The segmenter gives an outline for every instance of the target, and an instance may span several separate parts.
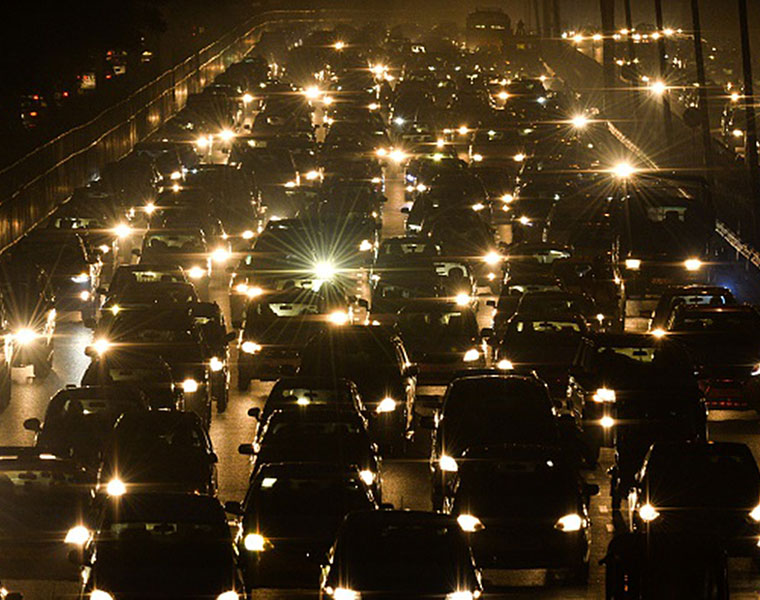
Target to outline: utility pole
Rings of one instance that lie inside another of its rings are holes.
[[[541,23],[539,5],[540,0],[533,0],[533,6],[535,18],[535,30],[536,34],[540,39],[542,30],[541,27]]]
[[[613,116],[614,109],[616,101],[615,88],[616,79],[615,66],[615,41],[613,37],[615,28],[615,20],[614,16],[615,0],[600,0],[601,19],[603,39],[603,59],[604,91],[605,109],[609,117]]]
[[[542,0],[543,26],[543,38],[546,40],[551,39],[552,35],[552,26],[551,19],[550,0]]]
[[[642,100],[640,96],[639,87],[638,69],[635,62],[636,58],[635,44],[633,38],[633,22],[631,4],[631,0],[624,0],[624,12],[627,34],[627,57],[631,72],[636,74],[636,77],[630,82],[631,86],[631,93],[634,116],[638,117],[639,111],[639,105]]]
[[[748,23],[747,6],[746,0],[738,0],[739,18],[741,38],[744,86],[743,105],[746,116],[745,149],[745,159],[749,174],[752,198],[751,202],[753,218],[753,234],[755,243],[760,242],[760,223],[758,202],[760,202],[760,174],[758,170],[757,134],[756,125],[752,74],[751,51]]]
[[[703,158],[706,177],[711,189],[713,188],[713,157],[709,115],[708,92],[706,80],[702,42],[699,0],[691,0],[694,48],[697,73],[699,104],[699,110],[701,125]]]
[[[560,14],[560,0],[552,0],[553,15],[554,29],[554,35],[558,40],[560,37],[562,32]]]
[[[664,27],[662,5],[662,0],[655,0],[655,10],[656,26],[659,36],[657,40],[659,63],[659,75],[661,80],[666,84],[667,66],[665,39],[663,32]],[[667,86],[662,95],[662,100],[664,127],[667,144],[668,148],[673,148],[673,127],[669,92]]]

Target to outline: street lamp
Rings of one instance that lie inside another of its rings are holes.
[[[611,173],[618,179],[623,180],[627,180],[637,173],[638,169],[629,163],[624,161],[617,164],[611,169]]]
[[[575,129],[584,129],[588,125],[589,121],[588,117],[582,114],[578,114],[571,118],[571,123]]]
[[[668,88],[665,82],[661,80],[656,80],[650,84],[649,88],[652,93],[657,96],[663,96],[668,89]]]

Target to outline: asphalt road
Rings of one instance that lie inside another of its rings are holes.
[[[90,332],[79,323],[63,315],[57,329],[56,350],[53,371],[45,381],[26,382],[25,373],[16,369],[12,403],[0,416],[0,440],[3,445],[24,445],[32,443],[33,435],[23,430],[22,423],[28,417],[43,417],[47,401],[62,385],[78,383],[88,361],[82,350],[91,339]],[[604,449],[598,469],[587,473],[588,480],[600,486],[601,494],[592,499],[591,512],[593,533],[591,574],[588,586],[571,587],[539,570],[514,572],[498,579],[501,586],[492,595],[507,598],[600,598],[604,596],[604,569],[598,564],[612,535],[612,523],[606,471],[612,462],[612,451]],[[241,500],[247,488],[248,460],[237,453],[238,444],[252,439],[256,422],[245,414],[251,406],[262,406],[272,383],[254,382],[247,393],[238,392],[233,378],[229,408],[223,415],[214,415],[211,428],[212,439],[219,458],[220,495],[223,500]],[[431,505],[428,472],[429,436],[424,432],[415,442],[412,454],[403,460],[385,460],[382,472],[384,500],[399,508],[430,510]],[[27,600],[48,600],[71,597],[78,589],[75,581],[51,581],[42,574],[33,574],[36,579],[2,580],[13,589],[24,592]],[[384,237],[403,234],[403,216],[400,211],[404,201],[400,170],[393,167],[388,169],[387,194],[389,198],[384,215]],[[711,424],[710,434],[713,439],[742,441],[750,445],[756,457],[760,461],[760,425],[754,421]],[[748,560],[730,561],[733,598],[760,598],[760,579]],[[227,310],[226,281],[219,274],[211,290],[211,297]],[[255,595],[262,598],[281,598],[297,596],[316,596],[313,592],[262,590]],[[480,303],[480,317],[486,320],[490,317],[483,297]],[[509,231],[499,231],[503,239],[508,240]]]

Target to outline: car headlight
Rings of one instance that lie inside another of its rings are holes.
[[[258,353],[262,349],[261,345],[251,341],[244,341],[241,346],[241,350],[245,353],[249,354],[253,354]]]
[[[248,292],[249,286],[245,283],[238,283],[234,288],[236,292],[241,294],[245,294]]]
[[[406,160],[407,156],[404,151],[397,149],[393,149],[389,154],[389,158],[395,163],[399,164]]]
[[[316,278],[324,281],[328,281],[332,279],[336,274],[336,270],[334,265],[329,262],[323,261],[317,263],[314,267],[314,274]]]
[[[466,532],[476,532],[485,529],[485,527],[482,523],[476,516],[469,514],[461,514],[457,517],[457,521],[461,529]]]
[[[493,266],[499,264],[501,261],[501,255],[495,251],[491,251],[483,257],[483,261],[487,264]]]
[[[209,364],[210,370],[213,372],[218,372],[222,370],[224,366],[224,362],[217,357],[211,357]]]
[[[37,339],[40,335],[32,329],[24,328],[17,331],[13,334],[13,339],[21,345],[23,346],[31,343]]]
[[[246,550],[250,552],[262,552],[266,550],[270,544],[269,544],[267,539],[262,535],[258,533],[248,533],[243,540],[243,544]]]
[[[224,142],[228,142],[232,140],[235,136],[235,133],[231,130],[227,129],[223,129],[218,135],[220,139]]]
[[[653,521],[661,515],[651,504],[647,503],[638,508],[639,517],[644,521],[649,522]]]
[[[250,298],[255,298],[261,295],[263,292],[262,288],[254,286],[255,287],[249,287],[246,291],[246,295]]]
[[[585,524],[585,520],[579,515],[575,513],[571,513],[560,518],[555,525],[555,529],[565,532],[575,532],[580,530]]]
[[[305,175],[305,179],[309,181],[313,181],[317,180],[321,176],[319,172],[315,170],[310,170],[312,171],[308,171]]]
[[[598,388],[592,397],[592,400],[596,403],[612,403],[616,401],[616,395],[615,391],[607,388]]]
[[[86,290],[82,290],[78,295],[79,299],[84,302],[89,301],[91,295],[90,291]]]
[[[114,597],[109,593],[101,590],[93,589],[89,596],[91,600],[114,600]]]
[[[226,591],[222,593],[217,596],[216,600],[239,600],[240,596],[236,591],[230,590],[231,591]]]
[[[191,378],[186,378],[182,383],[182,388],[185,393],[193,393],[197,392],[199,388],[199,384],[196,380]]]
[[[760,504],[757,505],[749,514],[750,518],[754,521],[756,522],[760,522]]]
[[[339,587],[334,589],[333,593],[331,594],[334,600],[360,600],[361,596],[360,593],[348,588]]]
[[[190,278],[195,280],[200,279],[206,275],[206,270],[198,266],[194,266],[189,269],[188,274]]]
[[[98,355],[103,355],[109,350],[111,346],[111,342],[104,338],[99,338],[93,342],[92,346],[95,351]]]
[[[439,459],[439,466],[442,472],[458,472],[458,465],[456,461],[453,457],[443,454]]]
[[[614,418],[610,416],[606,415],[599,420],[599,423],[603,429],[610,429],[615,426],[616,422]]]
[[[123,496],[126,492],[126,486],[122,480],[117,477],[113,477],[108,483],[106,487],[106,492],[109,496],[114,497],[118,497]]]
[[[385,413],[393,412],[396,408],[397,403],[393,398],[389,397],[384,397],[381,401],[376,408],[376,413],[380,414]]]
[[[625,260],[625,265],[626,269],[630,270],[635,271],[639,270],[641,266],[641,259],[636,259],[630,258]]]
[[[245,240],[252,240],[255,234],[252,230],[244,230],[241,235],[241,237]]]
[[[68,530],[65,537],[64,543],[82,547],[89,541],[91,534],[90,530],[86,527],[82,525],[77,525]]]
[[[373,249],[373,245],[369,240],[365,239],[363,240],[362,240],[359,246],[359,251],[364,252],[368,252],[372,250]]]
[[[83,272],[75,276],[71,277],[71,281],[75,283],[81,284],[86,282],[89,281],[90,277],[88,273]]]
[[[664,329],[660,328],[656,328],[649,333],[654,337],[659,339],[664,337],[668,334],[667,333]]]
[[[458,306],[466,306],[471,303],[471,298],[469,294],[465,293],[460,293],[455,296],[455,301]]]
[[[113,233],[118,237],[123,239],[130,236],[132,232],[132,228],[128,225],[122,222],[113,228]]]
[[[480,357],[480,352],[476,349],[470,349],[465,352],[463,358],[463,362],[472,362],[477,361]]]
[[[684,261],[684,266],[688,272],[695,272],[701,269],[702,265],[703,264],[701,260],[695,258],[691,258]]]
[[[229,259],[230,255],[229,251],[224,248],[218,248],[213,251],[211,256],[214,261],[218,263],[225,263]]]
[[[459,591],[448,593],[446,596],[446,600],[474,600],[480,597],[479,589],[474,592],[468,591]]]
[[[149,215],[153,214],[156,208],[155,204],[151,202],[148,202],[144,207],[144,212]]]
[[[347,312],[339,310],[340,311],[335,311],[329,314],[328,317],[329,322],[335,325],[345,325],[349,320],[349,316]]]
[[[360,471],[359,475],[362,480],[365,484],[369,486],[375,483],[376,478],[376,474],[372,471],[368,469]]]
[[[106,254],[110,252],[111,248],[111,247],[105,244],[101,244],[98,248],[98,249],[102,254]]]
[[[507,359],[500,359],[497,364],[497,368],[501,370],[513,370],[514,366],[512,362]]]

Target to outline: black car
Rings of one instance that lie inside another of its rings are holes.
[[[482,586],[465,535],[453,517],[413,511],[382,510],[357,512],[348,515],[338,531],[336,540],[328,554],[327,564],[323,567],[320,588],[320,600],[338,600],[376,595],[380,597],[444,597],[468,600],[479,598],[482,593]]]
[[[650,331],[664,329],[673,313],[680,305],[717,306],[718,307],[737,304],[732,292],[724,287],[695,284],[693,285],[671,287],[664,291],[652,314],[649,326]]]
[[[309,587],[318,583],[320,564],[333,541],[337,530],[345,515],[357,511],[371,511],[378,508],[378,501],[363,481],[357,469],[328,463],[285,463],[264,465],[252,479],[240,512],[242,516],[241,533],[238,541],[247,587]]]
[[[475,446],[515,443],[561,446],[561,432],[546,385],[534,377],[517,375],[476,374],[456,378],[449,385],[444,396],[442,408],[435,421],[430,465],[432,478],[432,498],[434,508],[440,510],[446,497],[452,497],[459,464],[468,449]]]
[[[511,569],[544,568],[569,570],[572,577],[583,583],[588,578],[591,534],[589,511],[589,496],[598,492],[598,486],[586,484],[560,448],[534,445],[472,447],[465,454],[457,475],[456,494],[447,503],[447,511],[457,517],[459,524],[468,533],[476,563],[482,569]]]
[[[199,295],[203,298],[207,297],[210,283],[212,264],[209,248],[204,233],[199,229],[173,230],[155,229],[146,232],[141,249],[134,249],[133,253],[139,256],[141,262],[147,265],[158,264],[174,267],[180,266],[198,291]]]
[[[745,444],[725,442],[656,442],[647,453],[629,496],[630,521],[632,530],[646,532],[651,535],[666,535],[682,533],[701,537],[726,550],[728,554],[757,557],[759,552],[757,541],[760,534],[760,471],[750,450]]]
[[[138,388],[123,384],[106,387],[81,387],[69,386],[56,393],[51,399],[45,412],[44,422],[35,417],[24,420],[24,428],[36,433],[35,446],[42,452],[48,452],[61,457],[69,457],[92,472],[96,472],[102,457],[102,451],[112,432],[114,424],[124,413],[134,411],[146,411],[150,408],[145,394]]]
[[[204,354],[208,361],[208,383],[211,400],[217,404],[217,412],[222,413],[226,410],[229,398],[230,371],[229,366],[229,344],[237,337],[237,333],[233,331],[227,332],[224,313],[217,303],[212,303],[194,303],[191,308],[191,315],[196,328],[200,331]]]
[[[235,600],[244,596],[244,588],[238,567],[237,554],[224,511],[218,500],[207,496],[188,494],[156,493],[146,494],[136,493],[108,499],[104,504],[95,526],[93,536],[81,555],[82,577],[81,599],[106,600],[117,598],[181,598],[189,600],[205,600],[212,598]]]
[[[307,376],[329,376],[349,379],[355,382],[370,413],[370,430],[373,437],[379,444],[389,446],[391,450],[402,451],[413,428],[417,367],[410,360],[401,338],[383,327],[347,326],[325,329],[310,340],[302,351],[299,374]]]
[[[118,421],[104,450],[103,461],[98,476],[98,490],[110,496],[116,496],[147,491],[177,491],[215,495],[217,487],[217,457],[213,450],[211,440],[196,414],[177,411],[126,412]]]

